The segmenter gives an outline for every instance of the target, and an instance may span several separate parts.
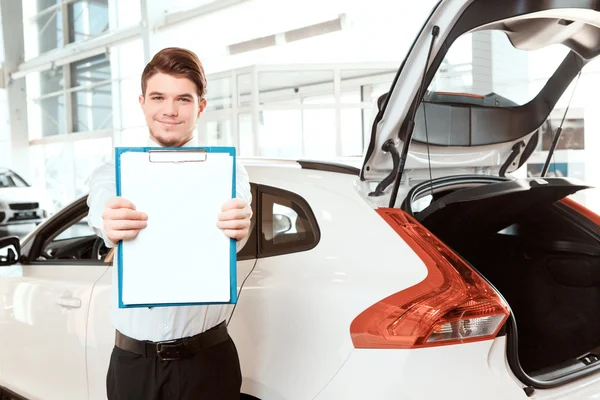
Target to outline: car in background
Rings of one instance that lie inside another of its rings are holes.
[[[22,224],[39,223],[49,216],[53,211],[53,206],[46,193],[29,185],[26,181],[15,172],[9,169],[3,168],[0,171],[0,226],[4,226]]]

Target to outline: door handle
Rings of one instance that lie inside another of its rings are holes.
[[[80,308],[81,306],[81,299],[72,297],[61,297],[56,300],[57,304],[61,306],[62,307],[70,309]]]

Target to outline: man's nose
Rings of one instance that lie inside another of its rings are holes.
[[[165,115],[172,116],[177,116],[178,114],[178,112],[176,104],[174,101],[167,101],[165,105],[165,107],[163,111]]]

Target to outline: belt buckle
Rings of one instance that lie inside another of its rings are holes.
[[[165,349],[163,347],[171,345],[170,348],[175,348],[179,347],[179,344],[172,345],[178,342],[177,338],[174,340],[170,340],[158,342],[156,344],[156,349],[158,358],[162,361],[173,361],[178,360],[181,358],[180,356],[176,357],[164,357],[162,353]]]

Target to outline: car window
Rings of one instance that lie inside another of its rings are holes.
[[[13,174],[9,173],[0,173],[0,188],[5,187],[3,188],[12,187],[27,187],[27,184],[23,181],[17,176]]]
[[[67,223],[58,230],[49,234],[42,247],[41,256],[37,261],[65,260],[96,261],[102,260],[108,252],[105,246],[101,246],[96,233],[88,226],[86,214],[82,217],[79,217]]]
[[[53,239],[54,242],[62,240],[70,239],[92,235],[95,235],[95,233],[89,226],[87,222],[87,215],[74,223],[68,226]]]
[[[308,250],[316,246],[320,238],[320,232],[312,210],[306,201],[297,194],[283,190],[264,186],[260,186],[259,190],[260,202],[260,228],[259,257],[265,257],[291,253]]]
[[[245,245],[236,256],[239,261],[285,254],[308,250],[316,246],[320,238],[320,232],[316,220],[309,204],[300,196],[294,193],[280,189],[264,185],[251,184],[253,218],[252,216],[249,238]]]

